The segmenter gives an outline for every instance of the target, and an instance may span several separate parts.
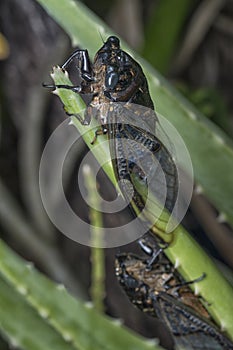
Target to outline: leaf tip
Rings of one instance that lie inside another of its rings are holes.
[[[71,118],[68,124],[69,125],[73,125],[74,126],[75,125],[72,118]]]
[[[53,94],[58,96],[59,95],[57,87],[56,89],[52,91]]]
[[[27,288],[23,285],[19,285],[17,286],[17,290],[21,295],[25,295],[24,296],[28,294],[28,292]]]
[[[155,76],[153,76],[152,79],[153,83],[157,86],[160,86],[161,84],[159,79]]]
[[[200,293],[200,288],[197,283],[196,285],[195,283],[194,288],[194,293],[197,297]]]
[[[157,345],[159,344],[159,340],[155,338],[151,338],[153,339],[149,339],[145,340],[146,344],[151,348],[153,348]]]
[[[219,213],[219,214],[216,219],[217,219],[217,222],[221,224],[224,223],[228,222],[227,221],[227,219],[225,213]]]
[[[31,271],[34,267],[34,263],[32,262],[27,262],[26,264],[26,268]]]
[[[62,335],[63,339],[67,342],[71,342],[73,339],[72,334],[71,336],[70,332],[66,331],[62,331]]]
[[[199,195],[203,193],[203,189],[201,185],[197,185],[194,189],[194,194]]]
[[[11,348],[14,348],[12,349],[17,348],[21,348],[20,344],[18,340],[14,338],[10,338],[10,344]]]
[[[112,324],[118,327],[122,326],[123,322],[123,320],[119,318],[120,319],[116,319],[112,320]]]
[[[94,307],[93,303],[90,301],[89,301],[84,304],[87,309],[93,309]]]
[[[195,121],[197,119],[196,114],[191,111],[189,111],[188,114],[190,118],[191,119]]]
[[[66,289],[64,285],[62,284],[58,284],[56,288],[57,288],[57,290],[61,291],[65,291]]]
[[[214,138],[216,141],[218,143],[222,145],[226,144],[225,143],[224,139],[220,136],[216,134],[214,134]]]
[[[177,269],[180,265],[180,261],[177,257],[175,261],[174,268]]]
[[[49,315],[49,311],[47,309],[40,307],[39,307],[38,311],[40,316],[44,319],[48,319]]]

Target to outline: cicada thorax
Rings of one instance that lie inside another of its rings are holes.
[[[95,56],[92,68],[93,71],[94,81],[92,85],[93,92],[95,96],[100,95],[100,97],[106,96],[107,98],[106,103],[111,102],[129,102],[141,105],[149,108],[154,109],[154,106],[150,96],[147,81],[140,65],[129,55],[121,49],[119,39],[115,37],[110,37],[98,51]]]
[[[182,278],[174,268],[173,266],[165,256],[160,256],[159,262],[153,265],[148,270],[147,261],[132,254],[122,254],[122,264],[121,268],[124,269],[124,273],[134,278],[136,287],[135,290],[143,286],[144,294],[144,298],[151,304],[150,298],[152,297],[151,293],[156,297],[161,293],[165,293],[173,297],[193,309],[201,316],[210,319],[210,315],[197,296],[195,296],[188,285],[184,282]],[[145,293],[146,288],[147,292]]]

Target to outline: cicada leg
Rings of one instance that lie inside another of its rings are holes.
[[[150,270],[152,266],[158,259],[160,255],[163,251],[165,249],[169,246],[168,245],[167,243],[163,243],[163,246],[161,247],[156,244],[158,243],[154,243],[152,247],[144,237],[142,240],[141,238],[138,242],[141,248],[146,254],[150,256],[150,257],[147,262],[147,269]]]

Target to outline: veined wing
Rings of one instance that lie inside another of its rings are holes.
[[[150,294],[153,301],[154,310],[156,315],[164,321],[169,328],[173,335],[176,345],[184,349],[188,349],[225,350],[233,350],[233,344],[212,324],[206,319],[204,319],[193,310],[165,292],[161,292],[156,296],[152,291]]]
[[[151,129],[158,124],[154,111],[145,107],[133,104],[111,104],[108,115],[108,129],[111,155],[113,159],[113,164],[116,178],[121,181],[120,186],[121,190],[128,202],[133,192],[133,196],[131,204],[135,213],[135,206],[140,212],[146,207],[143,214],[143,218],[145,222],[150,218],[150,225],[154,223],[158,218],[165,207],[171,213],[175,205],[177,199],[178,185],[178,180],[177,171],[173,156],[164,144],[153,134]]]

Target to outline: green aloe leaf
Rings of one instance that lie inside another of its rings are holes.
[[[63,286],[57,285],[44,276],[33,268],[32,264],[27,264],[18,256],[9,249],[6,244],[0,241],[0,281],[1,285],[0,290],[0,329],[4,336],[8,338],[11,344],[20,346],[22,349],[33,350],[43,350],[47,349],[70,350],[76,349],[85,350],[117,350],[121,349],[136,350],[163,349],[156,345],[155,341],[148,341],[128,330],[117,320],[113,320],[98,313],[91,304],[85,303],[75,298],[68,293]]]
[[[145,45],[143,49],[143,56],[161,72],[166,72],[168,68],[178,42],[182,27],[190,11],[193,4],[193,0],[182,0],[178,1],[174,0],[161,0],[149,18],[149,23],[146,24],[145,37]],[[166,38],[166,40],[161,40],[161,38]]]
[[[27,350],[50,350],[55,348],[58,350],[74,350],[78,348],[73,346],[69,342],[63,339],[62,335],[55,331],[30,305],[29,306],[23,296],[15,289],[13,289],[1,276],[0,281],[0,332],[8,341],[11,346],[15,348],[19,348]]]

